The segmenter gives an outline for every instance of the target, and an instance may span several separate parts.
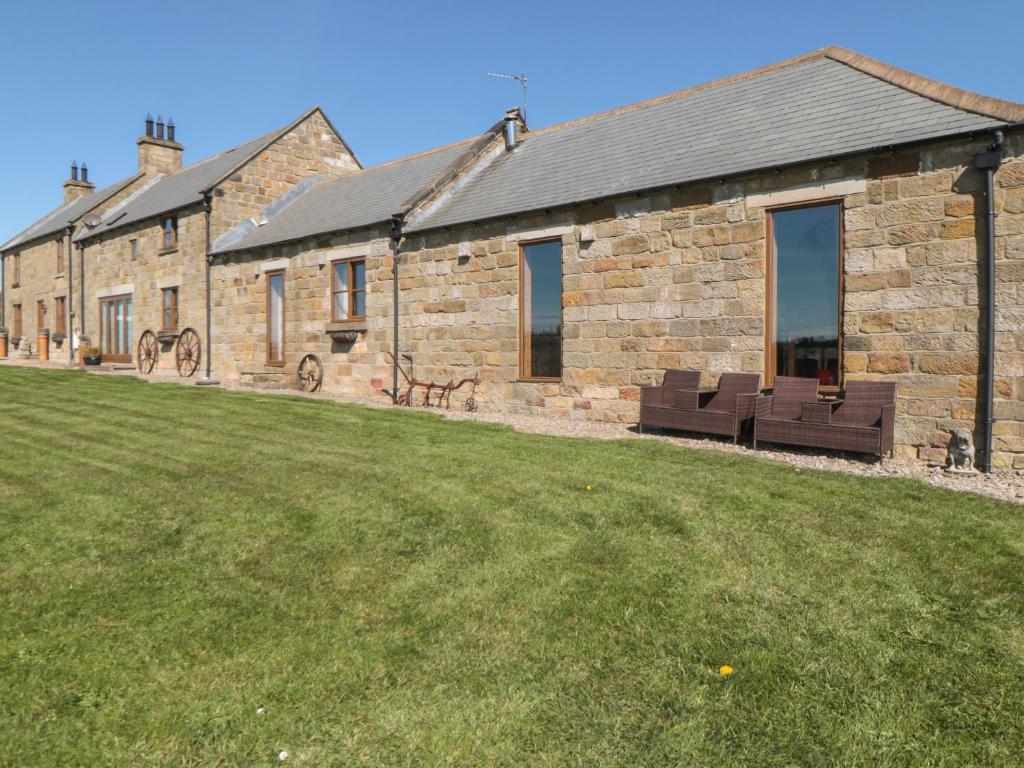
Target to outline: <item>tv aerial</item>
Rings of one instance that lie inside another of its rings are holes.
[[[517,81],[521,84],[523,91],[523,120],[525,123],[528,110],[528,77],[524,74],[512,74],[493,72],[486,72],[487,76]]]

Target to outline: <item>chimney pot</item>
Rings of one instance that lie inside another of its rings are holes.
[[[84,183],[88,183],[88,166],[84,161],[81,167],[81,181]]]
[[[175,141],[175,125],[172,117],[167,121],[167,139],[172,142]]]
[[[76,161],[72,161],[70,172],[70,176],[71,180],[76,181],[78,180],[78,167]]]
[[[145,135],[151,138],[154,134],[154,122],[151,114],[147,114],[145,122]]]
[[[156,121],[156,139],[164,139],[164,128],[165,126],[161,116],[158,114]]]
[[[504,135],[506,151],[511,151],[517,147],[519,142],[519,126],[518,121],[519,113],[517,109],[512,109],[507,111],[504,120]]]

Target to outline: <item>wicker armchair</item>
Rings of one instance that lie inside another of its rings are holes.
[[[672,401],[641,406],[640,428],[654,427],[731,436],[736,443],[746,423],[753,418],[760,380],[759,374],[722,373],[717,389],[702,389],[695,387],[675,391]]]
[[[700,385],[701,375],[700,371],[677,369],[667,369],[664,374],[662,386],[645,386],[641,388],[641,425],[643,421],[644,407],[661,406],[671,406],[674,401],[675,392],[682,389],[698,389]]]
[[[780,377],[776,380],[775,395],[758,399],[754,430],[754,448],[758,441],[877,455],[880,459],[893,452],[897,384],[893,382],[851,381],[840,398],[835,401],[816,402],[816,380]]]

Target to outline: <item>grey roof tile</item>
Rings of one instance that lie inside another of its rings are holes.
[[[0,246],[0,251],[6,251],[40,238],[51,236],[62,232],[65,226],[75,221],[119,192],[139,176],[136,175],[107,186],[99,190],[57,208]]]
[[[445,147],[365,169],[335,180],[323,182],[313,187],[269,219],[267,223],[252,230],[243,237],[221,247],[217,252],[238,251],[305,238],[327,232],[358,228],[386,221],[407,200],[445,171],[468,150],[474,140],[470,139]]]
[[[519,148],[499,156],[442,205],[406,229],[418,231],[549,208],[631,192],[720,177],[916,141],[990,129],[1007,122],[932,99],[825,55],[801,59],[785,66],[587,120],[525,134]]]
[[[203,191],[238,165],[262,150],[281,131],[275,131],[207,159],[198,162],[170,175],[159,177],[123,202],[106,213],[99,225],[76,236],[76,240],[85,240],[126,225],[150,218],[201,202]]]

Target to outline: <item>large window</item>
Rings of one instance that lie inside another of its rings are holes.
[[[840,203],[830,203],[772,211],[770,215],[771,251],[769,282],[770,304],[767,345],[768,355],[766,378],[770,384],[776,375],[816,378],[823,387],[838,387],[840,382],[841,328],[840,285],[842,240]]]
[[[62,334],[66,334],[67,322],[67,310],[66,299],[63,295],[55,298],[54,305],[55,319],[54,317],[55,333]]]
[[[132,340],[132,299],[130,294],[102,299],[100,303],[100,347],[102,357],[106,360],[118,362],[127,362],[131,360],[132,354],[131,348]]]
[[[560,240],[522,245],[520,261],[520,377],[529,380],[560,380],[562,365],[562,297],[561,274],[561,245]]]
[[[284,363],[285,319],[284,294],[284,271],[275,271],[266,273],[267,285],[267,363],[279,365]]]
[[[165,330],[173,330],[178,328],[178,287],[167,287],[162,290],[162,328]]]
[[[12,308],[13,310],[13,337],[21,337],[23,332],[22,325],[22,304],[14,304]]]
[[[331,307],[331,316],[333,322],[365,318],[365,259],[332,262]]]

